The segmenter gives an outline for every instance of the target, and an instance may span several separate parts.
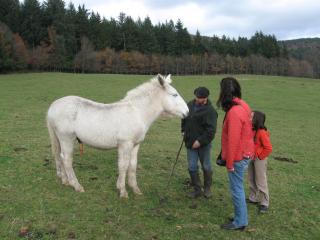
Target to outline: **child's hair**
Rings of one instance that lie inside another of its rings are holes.
[[[266,116],[263,112],[257,111],[253,111],[253,117],[252,121],[253,129],[254,130],[256,131],[260,129],[264,129],[267,130],[266,126],[265,125]]]

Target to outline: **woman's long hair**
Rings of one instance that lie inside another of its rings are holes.
[[[265,125],[266,116],[263,112],[257,111],[253,111],[253,119],[252,117],[253,130],[256,131],[260,129],[263,129],[267,130],[267,129]]]
[[[233,105],[237,105],[236,104],[233,100],[234,96],[235,97],[241,98],[241,87],[239,83],[235,78],[231,77],[225,77],[227,78],[223,78],[220,83],[220,93],[219,98],[217,101],[217,107],[222,107],[222,108],[226,113]]]

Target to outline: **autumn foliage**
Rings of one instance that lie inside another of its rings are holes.
[[[315,58],[302,59],[301,56],[293,57],[289,55],[285,44],[278,42],[274,35],[266,35],[261,32],[257,32],[249,39],[241,37],[235,40],[225,36],[219,37],[215,36],[209,37],[201,36],[199,31],[195,35],[191,35],[179,19],[175,24],[172,20],[153,25],[149,17],[135,21],[130,17],[121,12],[118,19],[102,19],[98,13],[90,12],[83,5],[76,8],[71,2],[66,9],[64,0],[48,0],[41,4],[38,0],[25,0],[21,3],[17,0],[0,0],[1,9],[0,14],[0,72],[6,72],[24,70],[35,71],[48,71],[114,73],[143,74],[168,73],[184,75],[189,74],[251,74],[284,75],[312,77],[320,77],[319,61]]]

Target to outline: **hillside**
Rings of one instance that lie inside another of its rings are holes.
[[[319,58],[320,50],[320,38],[304,38],[302,39],[298,39],[283,41],[288,50],[290,55],[296,58],[301,59],[307,59],[311,57],[315,57]]]
[[[288,51],[289,56],[300,60],[305,60],[311,63],[313,67],[314,73],[316,73],[316,77],[319,78],[320,76],[320,38],[304,38],[302,39],[298,39],[283,41],[282,42],[286,47]]]

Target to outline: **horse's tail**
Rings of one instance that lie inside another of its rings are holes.
[[[47,126],[50,138],[51,146],[52,153],[55,158],[56,161],[58,161],[60,157],[61,147],[60,148],[60,143],[57,137],[53,127],[52,126],[47,116]]]

